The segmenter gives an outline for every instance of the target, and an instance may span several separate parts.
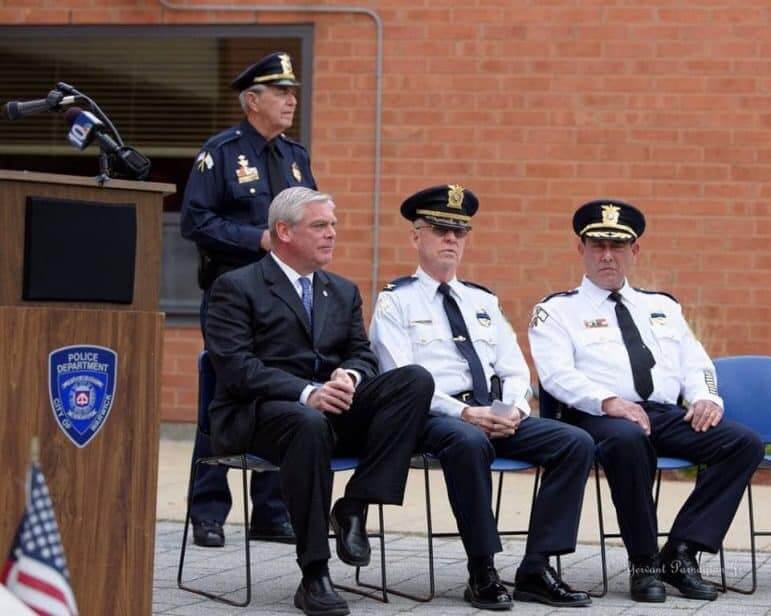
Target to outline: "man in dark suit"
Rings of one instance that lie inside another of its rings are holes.
[[[401,504],[411,457],[424,424],[433,392],[433,378],[420,366],[408,366],[377,376],[377,363],[364,329],[359,290],[352,282],[321,269],[331,261],[335,240],[334,204],[329,195],[299,186],[281,192],[271,203],[268,221],[272,247],[270,256],[256,263],[222,275],[213,285],[206,325],[206,339],[217,377],[217,389],[210,413],[213,448],[218,453],[250,451],[279,465],[281,489],[297,538],[297,554],[303,577],[294,599],[295,606],[310,614],[348,614],[347,603],[334,591],[329,576],[327,531],[330,521],[337,535],[337,553],[341,560],[356,567],[369,564],[370,550],[363,520],[368,503]],[[332,481],[329,461],[334,452],[360,456],[360,463],[341,498],[330,512]]]
[[[183,236],[195,242],[200,254],[199,284],[203,292],[200,311],[201,327],[204,333],[208,301],[213,281],[223,273],[262,259],[270,249],[270,235],[267,229],[268,208],[273,198],[285,188],[295,186],[317,187],[311,171],[309,155],[304,147],[283,134],[292,126],[300,83],[295,74],[290,56],[283,52],[274,52],[245,69],[231,84],[238,93],[244,116],[240,123],[210,138],[197,156],[186,187],[181,212],[181,229]],[[195,544],[204,547],[222,547],[225,541],[223,525],[231,506],[231,497],[224,468],[204,465],[197,473],[190,504]],[[286,507],[280,498],[279,482],[275,472],[252,473],[250,489],[253,505],[249,539],[295,542]],[[207,436],[197,431],[192,460],[211,455],[211,445]]]

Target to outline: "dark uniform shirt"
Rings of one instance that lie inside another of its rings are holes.
[[[214,136],[205,143],[197,156],[186,186],[181,213],[181,230],[184,237],[195,242],[217,274],[258,260],[266,254],[260,245],[262,234],[267,227],[268,209],[273,197],[268,176],[268,142],[245,118],[241,123]],[[308,151],[300,144],[280,134],[274,141],[280,159],[286,187],[303,186],[316,189],[316,183],[311,171]]]

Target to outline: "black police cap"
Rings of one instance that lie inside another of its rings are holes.
[[[573,228],[576,234],[582,238],[586,237],[599,239],[622,240],[635,240],[643,234],[646,225],[645,218],[641,211],[632,205],[622,201],[610,199],[589,201],[578,208],[573,217]]]
[[[470,219],[477,211],[479,203],[473,192],[459,185],[438,185],[420,191],[407,198],[402,204],[400,209],[401,213],[406,219],[413,221],[419,218],[426,218],[430,223],[440,226],[455,228],[465,228],[470,227]]]
[[[296,79],[292,65],[291,57],[286,52],[273,52],[247,68],[232,82],[231,87],[240,92],[256,85],[291,86],[299,86],[300,82]]]

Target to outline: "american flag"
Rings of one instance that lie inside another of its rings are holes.
[[[69,574],[50,495],[42,473],[36,464],[32,464],[28,473],[27,502],[26,509],[7,560],[0,575],[0,580],[14,595],[38,614],[56,616],[77,616],[78,610],[69,581]]]

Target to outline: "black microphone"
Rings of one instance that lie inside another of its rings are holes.
[[[149,175],[151,167],[151,161],[135,149],[127,146],[121,146],[108,134],[108,130],[104,123],[93,114],[78,107],[71,107],[65,114],[65,119],[71,127],[66,139],[76,148],[83,150],[96,139],[102,152],[109,156],[111,165],[119,173],[131,179],[143,180]]]
[[[9,101],[4,106],[4,114],[8,120],[14,121],[23,117],[37,113],[54,110],[59,110],[64,106],[72,104],[76,101],[76,95],[66,96],[61,92],[57,90],[52,90],[45,99],[40,99],[26,102],[22,101]]]

